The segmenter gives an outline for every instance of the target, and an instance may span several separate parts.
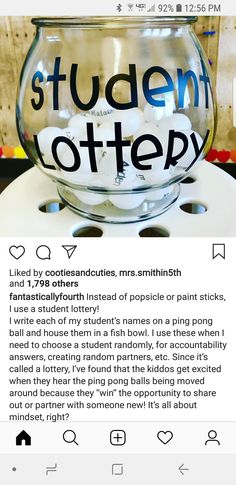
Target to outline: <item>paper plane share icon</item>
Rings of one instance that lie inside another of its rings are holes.
[[[67,253],[68,259],[70,259],[75,251],[77,247],[77,245],[62,245],[63,249],[64,248]]]

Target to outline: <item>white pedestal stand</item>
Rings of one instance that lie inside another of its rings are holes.
[[[39,236],[72,236],[84,228],[98,228],[103,236],[117,236],[126,237],[139,236],[140,231],[149,228],[154,228],[171,236],[186,237],[236,236],[236,182],[229,174],[205,161],[198,170],[190,176],[195,178],[195,182],[189,184],[181,183],[181,192],[178,199],[169,210],[157,217],[142,222],[125,224],[115,224],[101,223],[83,218],[66,207],[59,211],[49,213],[40,211],[39,207],[52,201],[59,201],[56,184],[43,174],[36,168],[32,168],[12,182],[3,192],[0,197],[0,236],[32,237]],[[185,212],[180,208],[186,204],[200,204],[199,213],[191,213]],[[206,208],[206,212],[201,212],[201,206]],[[82,230],[81,235],[86,235]]]

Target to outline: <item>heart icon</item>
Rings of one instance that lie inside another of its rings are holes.
[[[167,444],[171,441],[173,437],[173,433],[170,431],[161,431],[157,433],[157,437],[162,443],[166,445]]]
[[[9,248],[9,251],[12,257],[13,257],[17,260],[19,259],[23,256],[25,252],[25,248],[22,246],[14,246],[14,245]]]

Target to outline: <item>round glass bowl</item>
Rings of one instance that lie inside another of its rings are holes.
[[[18,92],[16,116],[20,140],[29,158],[47,175],[57,183],[59,195],[66,204],[84,217],[112,223],[133,222],[154,217],[168,209],[177,199],[180,189],[179,183],[204,159],[212,144],[215,128],[215,114],[211,76],[209,63],[192,28],[195,17],[97,17],[69,18],[38,18],[31,20],[36,27],[36,35],[25,61],[21,74]]]

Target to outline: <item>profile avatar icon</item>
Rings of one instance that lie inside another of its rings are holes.
[[[217,443],[220,447],[220,442],[217,438],[217,432],[214,430],[210,430],[208,433],[208,437],[209,439],[205,442],[205,446],[206,446],[210,443],[212,442]]]

